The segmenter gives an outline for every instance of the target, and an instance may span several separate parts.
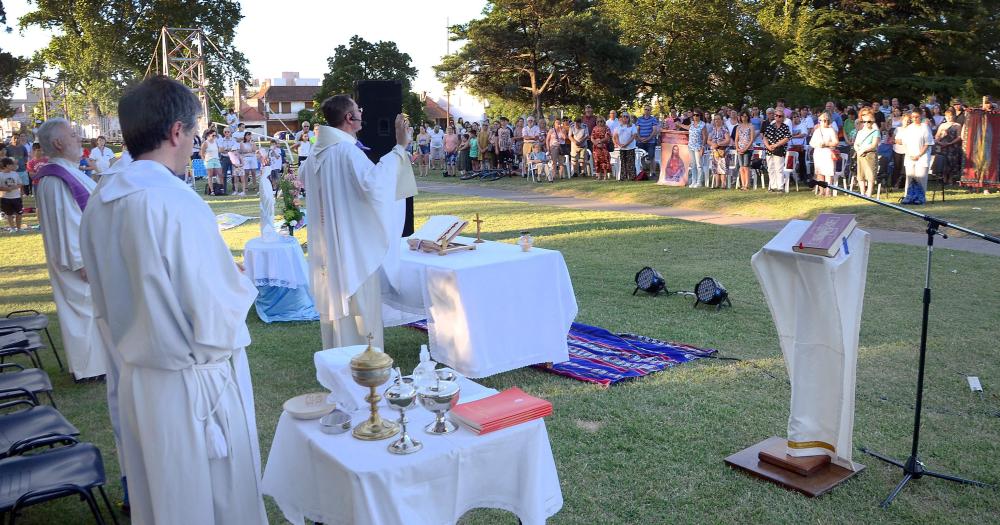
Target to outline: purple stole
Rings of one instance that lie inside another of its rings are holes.
[[[37,176],[39,180],[43,177],[48,176],[53,176],[63,181],[70,190],[74,199],[77,203],[82,211],[84,210],[90,195],[90,191],[84,186],[70,173],[65,168],[54,163],[48,163],[38,169]]]

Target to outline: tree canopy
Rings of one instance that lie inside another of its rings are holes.
[[[418,96],[411,92],[411,83],[416,78],[418,71],[412,64],[410,55],[400,51],[394,42],[384,41],[370,42],[355,34],[350,39],[347,45],[340,44],[334,49],[334,53],[327,61],[329,70],[324,76],[321,87],[315,98],[317,106],[328,97],[340,94],[352,94],[354,90],[354,83],[359,80],[397,80],[402,83],[403,93],[403,110],[414,123],[423,121],[424,115],[423,106]],[[321,113],[317,111],[314,118],[322,118]]]
[[[173,0],[151,0],[140,2],[129,0],[35,0],[35,9],[22,17],[19,22],[22,28],[33,26],[48,30],[58,30],[47,46],[36,54],[34,61],[57,69],[59,77],[98,116],[114,109],[124,88],[143,77],[156,49],[161,27],[200,28],[213,45],[208,45],[204,51],[210,99],[221,102],[223,91],[232,78],[248,78],[245,57],[233,45],[236,27],[243,16],[237,0],[195,0],[180,2]]]
[[[448,86],[462,85],[492,101],[533,102],[537,113],[542,105],[592,104],[618,108],[620,101],[655,99],[670,106],[768,104],[780,96],[795,104],[892,96],[915,103],[932,94],[944,98],[1000,91],[1000,0],[605,0],[492,0],[478,19],[452,28],[452,40],[465,43],[434,69]]]

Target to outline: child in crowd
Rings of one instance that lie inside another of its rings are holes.
[[[546,154],[542,149],[542,145],[539,143],[534,143],[529,160],[529,172],[536,170],[538,165],[543,165],[548,162],[548,158]],[[547,176],[549,182],[553,182],[553,173],[550,171]]]
[[[479,171],[481,166],[479,158],[480,150],[478,135],[473,133],[469,141],[469,155],[472,162],[472,171]]]
[[[10,232],[21,230],[22,222],[23,205],[21,194],[21,181],[19,175],[14,171],[17,167],[17,163],[13,158],[5,157],[0,160],[0,210],[6,216]]]

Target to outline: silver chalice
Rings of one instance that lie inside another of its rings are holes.
[[[406,412],[417,405],[417,391],[413,384],[413,377],[402,377],[397,367],[397,378],[394,384],[389,387],[384,391],[383,396],[389,408],[400,412],[398,423],[401,429],[401,435],[397,440],[388,445],[388,451],[394,454],[404,455],[416,452],[422,449],[422,443],[414,439],[408,434]]]
[[[418,390],[418,398],[422,406],[435,414],[435,420],[425,427],[425,431],[431,434],[438,435],[448,434],[457,430],[457,425],[446,417],[447,412],[457,404],[460,390],[458,383],[453,381],[443,380],[439,377],[433,385]]]

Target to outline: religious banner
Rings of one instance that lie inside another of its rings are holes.
[[[964,165],[960,181],[961,185],[977,188],[987,188],[1000,186],[1000,138],[1000,113],[971,110],[966,113],[966,121],[963,131],[962,147],[964,160]]]
[[[690,151],[688,147],[688,131],[681,131],[663,130],[661,134],[661,147],[660,174],[657,184],[672,186],[685,186],[687,182],[687,170],[690,160]]]

